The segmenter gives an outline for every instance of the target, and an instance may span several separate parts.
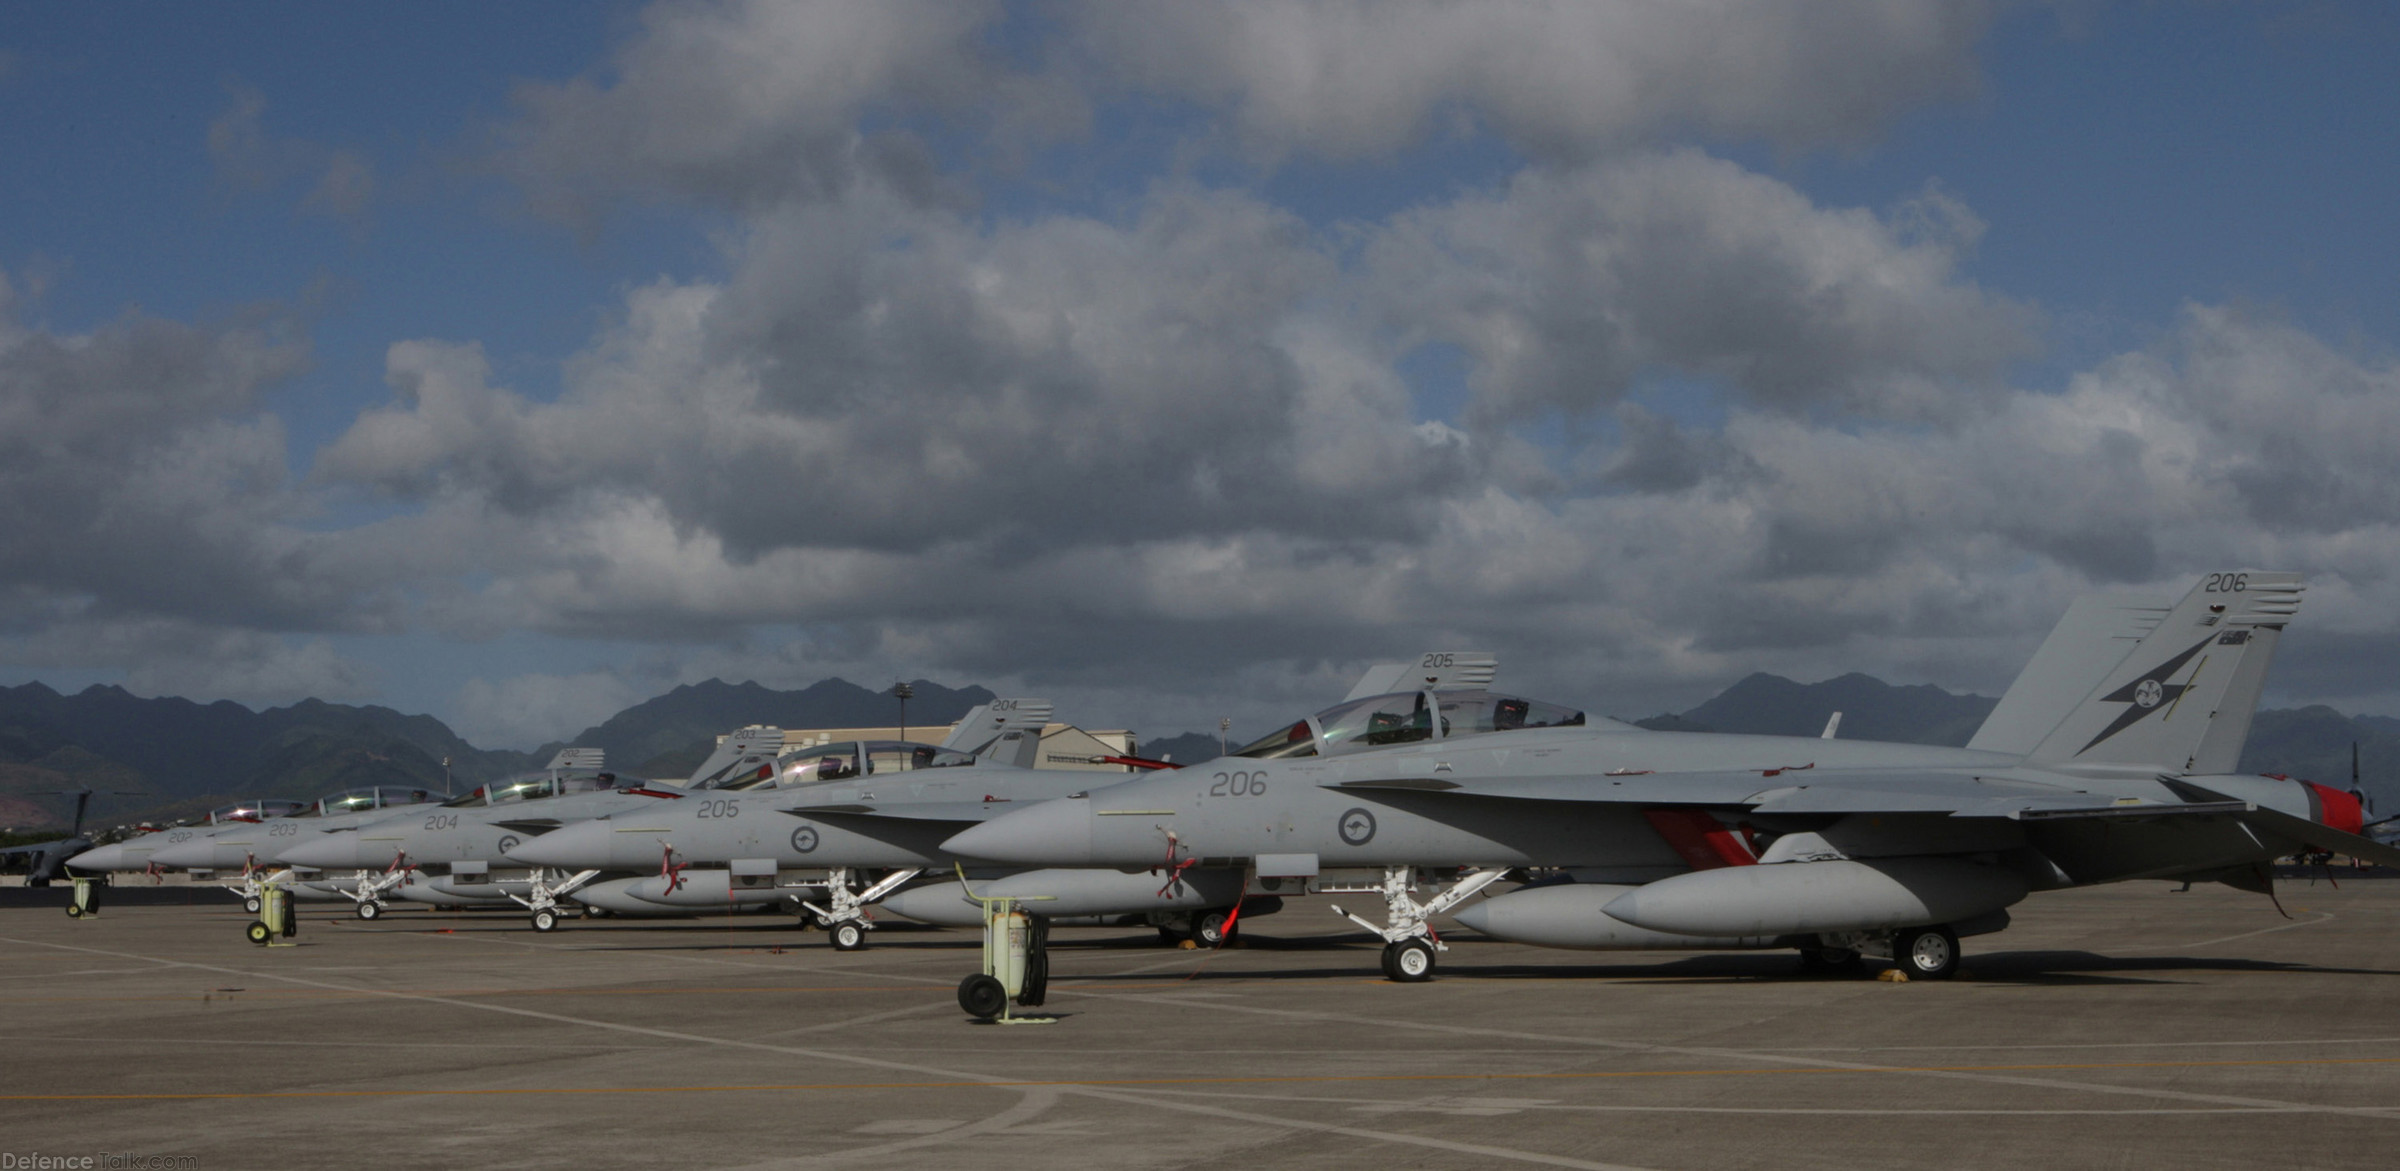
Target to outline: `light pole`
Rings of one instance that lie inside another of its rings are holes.
[[[905,681],[896,683],[891,693],[899,702],[900,716],[900,739],[907,740],[906,703],[914,695],[913,687]]]
[[[1230,721],[1229,717],[1221,717],[1219,722],[1220,740],[1220,756],[1226,755],[1228,751],[1227,742],[1227,735],[1229,731]]]

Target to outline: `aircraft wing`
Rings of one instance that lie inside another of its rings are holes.
[[[1485,779],[1402,778],[1347,782],[1329,786],[1343,791],[1430,794],[1444,796],[1630,805],[1643,807],[1694,806],[1774,814],[1938,813],[1955,817],[2030,820],[2076,817],[2138,818],[2167,816],[2244,814],[2256,808],[2248,802],[2230,801],[2181,804],[2121,803],[2109,797],[2036,783],[1958,773],[1823,769],[1772,770]]]
[[[939,822],[966,825],[977,824],[1024,807],[1030,802],[995,801],[949,802],[894,803],[887,805],[856,804],[788,807],[779,811],[795,817],[920,822]]]

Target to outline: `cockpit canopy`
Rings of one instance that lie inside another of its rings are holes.
[[[617,777],[613,772],[564,769],[518,777],[481,786],[464,795],[444,802],[444,807],[472,807],[508,804],[613,789],[617,784]]]
[[[980,758],[972,754],[930,745],[900,741],[851,741],[809,745],[784,753],[772,775],[744,778],[719,786],[725,789],[784,788],[857,779],[862,776],[880,776],[924,769],[974,766]]]
[[[299,817],[328,816],[449,799],[449,794],[420,787],[368,786],[345,790],[320,798],[308,810],[294,815]]]
[[[312,807],[307,802],[279,799],[259,799],[237,802],[212,810],[208,816],[209,824],[216,825],[257,822],[273,818],[292,816]]]
[[[1402,692],[1369,697],[1328,708],[1237,750],[1233,755],[1258,759],[1279,759],[1337,755],[1385,746],[1531,728],[1585,726],[1585,713],[1558,705],[1480,690]]]

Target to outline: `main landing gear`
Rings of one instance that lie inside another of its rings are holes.
[[[508,896],[531,912],[531,925],[535,931],[545,933],[555,930],[563,914],[559,907],[559,901],[589,882],[601,872],[597,869],[583,870],[571,876],[562,876],[562,881],[553,887],[548,869],[533,868],[527,897]]]
[[[1817,935],[1815,945],[1801,948],[1801,971],[1811,974],[1854,974],[1864,970],[1866,956],[1889,960],[1895,970],[1910,980],[1948,980],[1957,974],[1962,953],[1955,930],[1946,924],[1902,928],[1891,933],[1849,932]]]
[[[1436,954],[1448,948],[1430,928],[1428,920],[1445,913],[1507,874],[1507,868],[1475,869],[1425,903],[1417,903],[1412,894],[1415,884],[1414,867],[1386,867],[1383,883],[1376,889],[1386,901],[1387,921],[1382,927],[1337,905],[1332,910],[1385,940],[1383,971],[1394,982],[1423,982],[1431,979],[1436,965]]]
[[[827,908],[802,900],[801,905],[815,917],[818,926],[825,930],[836,951],[854,951],[865,947],[867,931],[874,926],[866,916],[866,908],[887,896],[923,872],[922,867],[898,869],[859,892],[851,891],[852,870],[848,868],[831,868],[827,877]]]

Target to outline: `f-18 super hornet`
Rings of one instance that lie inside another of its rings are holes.
[[[625,782],[604,769],[605,757],[599,748],[562,749],[540,773],[487,784],[436,806],[414,808],[349,828],[318,833],[282,851],[281,862],[296,868],[358,871],[359,878],[349,892],[362,919],[381,915],[387,894],[409,901],[455,906],[530,900],[548,906],[555,897],[542,875],[497,877],[490,872],[506,843],[635,803],[681,797],[683,788],[640,781]]]
[[[1093,774],[983,765],[970,772],[892,775],[903,745],[828,745],[787,755],[782,770],[695,804],[621,814],[523,843],[510,853],[517,859],[554,867],[623,869],[650,861],[661,873],[626,888],[635,897],[673,905],[709,907],[777,898],[794,887],[822,887],[826,902],[801,904],[841,950],[864,946],[869,907],[879,904],[912,918],[958,927],[981,923],[981,911],[957,880],[941,879],[908,886],[927,872],[944,873],[960,859],[937,848],[942,838],[1020,804],[1091,790]],[[1005,892],[1025,883],[1041,889],[1046,917],[1060,922],[1136,919],[1158,925],[1161,931],[1215,943],[1243,894],[1238,874],[1157,877],[1100,869],[1028,873],[986,870],[974,876]],[[1352,694],[1381,692],[1413,672],[1430,684],[1488,682],[1497,661],[1486,653],[1444,652],[1371,668]],[[934,756],[918,745],[915,769],[955,767],[968,758]],[[1253,899],[1245,912],[1255,917],[1277,909],[1272,899]],[[1045,702],[1024,724],[1034,734],[1050,715]]]
[[[1027,792],[1045,798],[1088,787],[1091,774],[1032,769],[1041,734],[1054,709],[1046,699],[1000,699],[971,711],[939,746],[899,741],[858,741],[800,745],[784,752],[775,764],[721,785],[694,802],[628,810],[512,844],[506,855],[516,864],[593,873],[650,869],[653,874],[609,884],[619,893],[665,908],[696,910],[791,901],[806,909],[844,951],[863,945],[869,922],[864,909],[940,862],[926,848],[986,813],[986,806]],[[866,870],[887,871],[860,888]],[[824,905],[807,898],[821,891]]]
[[[561,917],[561,901],[617,867],[593,866],[556,876],[545,866],[510,856],[510,849],[568,826],[616,813],[651,809],[773,775],[786,735],[778,728],[750,727],[730,735],[685,783],[621,783],[604,771],[598,749],[567,749],[544,775],[482,788],[429,814],[391,818],[362,827],[352,836],[329,834],[285,852],[286,863],[317,867],[384,866],[384,873],[367,879],[358,905],[361,917],[375,918],[385,892],[408,901],[467,906],[514,902],[528,909],[536,930],[553,930]],[[975,740],[974,749],[1033,752],[1013,725]],[[599,905],[631,911],[609,893],[601,893]],[[903,746],[912,764],[919,748],[926,753],[941,751],[930,746]],[[415,872],[436,867],[447,873],[426,877]],[[994,704],[969,714],[978,721]]]
[[[258,797],[221,805],[191,824],[173,826],[86,851],[67,860],[68,867],[89,872],[141,872],[151,870],[157,852],[194,841],[220,829],[253,824],[298,813],[310,806],[304,801]]]
[[[1201,867],[1336,890],[1346,879],[1385,898],[1385,923],[1348,916],[1385,940],[1385,973],[1402,982],[1430,978],[1441,943],[1427,923],[1517,868],[1551,868],[1574,880],[1494,896],[1458,915],[1470,927],[1504,939],[1569,948],[1798,948],[1808,966],[1851,966],[1861,953],[1889,958],[1909,976],[1943,978],[1956,970],[1959,937],[2002,930],[2010,907],[2034,891],[2140,878],[2205,880],[2270,893],[2270,861],[2310,845],[2395,865],[2400,852],[2362,837],[2359,803],[2337,789],[2284,778],[2233,774],[2280,633],[2298,610],[2303,586],[2296,573],[2211,572],[2125,650],[2039,656],[1965,749],[1798,737],[1649,732],[1611,721],[1561,722],[1453,743],[1439,693],[1405,692],[1335,707],[1216,761],[1012,811],[950,839],[944,848],[981,860],[1029,866]],[[1426,903],[1415,898],[1419,874],[1462,870],[1463,877]],[[2088,609],[2069,618],[2087,631],[2109,624]]]

